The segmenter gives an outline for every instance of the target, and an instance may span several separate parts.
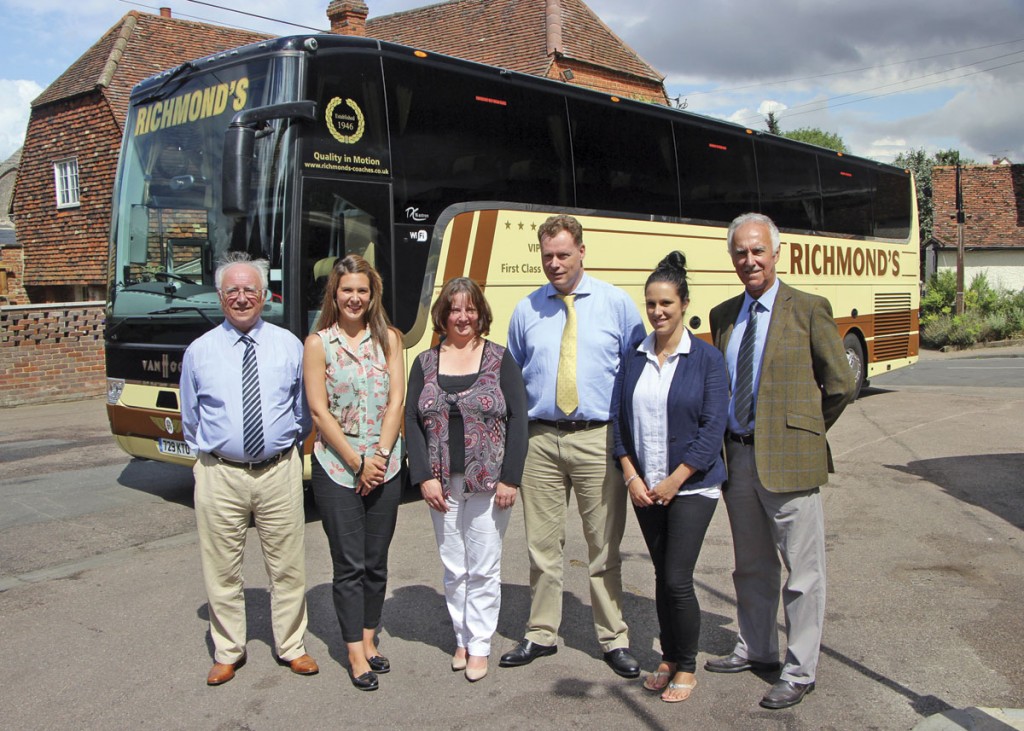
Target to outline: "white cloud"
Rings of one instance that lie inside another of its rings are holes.
[[[762,115],[766,115],[770,113],[774,113],[777,115],[786,110],[788,106],[782,102],[771,100],[763,100],[758,107],[758,114]]]
[[[0,79],[0,99],[4,99],[4,103],[0,106],[0,161],[7,159],[23,143],[30,112],[30,102],[44,90],[35,81]]]
[[[978,84],[959,93],[948,103],[922,121],[922,128],[932,134],[952,135],[961,140],[966,154],[979,162],[990,162],[993,157],[1008,157],[1015,162],[1024,161],[1024,136],[1021,132],[1020,120],[1024,115],[1024,83],[1019,79],[1000,79],[994,78],[985,84]]]
[[[757,115],[758,113],[749,108],[742,108],[724,117],[727,121],[743,125],[747,124],[752,117]]]
[[[684,96],[690,110],[762,130],[771,103],[784,131],[808,126],[838,133],[856,154],[891,160],[893,149],[957,147],[981,162],[996,153],[1024,162],[1024,141],[1018,121],[1024,116],[1024,82],[1015,81],[1021,65],[1012,66],[1024,48],[1019,40],[1024,22],[1024,4],[1018,0],[974,0],[967,14],[960,5],[923,0],[866,0],[852,4],[845,0],[780,0],[773,4],[744,0],[692,0],[683,4],[677,0],[587,0],[591,9],[665,77],[670,96]],[[52,81],[129,10],[156,11],[111,0],[79,0],[71,10],[66,0],[0,0],[5,23],[0,28],[0,66],[6,76],[30,79],[36,86],[29,98]],[[251,0],[226,4],[252,13],[325,28],[327,0]],[[180,0],[168,1],[174,15],[285,34],[301,30]],[[0,87],[0,152],[13,150],[22,138],[28,109],[24,98],[11,92],[11,80]],[[367,0],[371,17],[428,5],[439,0]]]

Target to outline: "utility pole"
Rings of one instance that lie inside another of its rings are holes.
[[[963,314],[965,309],[964,294],[964,280],[965,276],[964,267],[964,235],[965,213],[963,205],[962,178],[962,170],[958,156],[955,173],[956,198],[957,244],[955,313],[959,315]]]

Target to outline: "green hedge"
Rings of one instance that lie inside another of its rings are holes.
[[[1024,291],[1014,292],[993,288],[983,273],[975,276],[964,295],[965,311],[962,315],[955,315],[956,276],[954,272],[945,270],[932,277],[920,302],[921,345],[930,348],[948,347],[965,348],[979,343],[1024,337]]]

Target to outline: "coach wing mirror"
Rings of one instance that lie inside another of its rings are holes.
[[[246,213],[249,206],[251,173],[256,132],[255,127],[237,126],[233,122],[226,132],[224,146],[222,192],[222,208],[225,215],[236,216]]]
[[[258,133],[268,127],[267,122],[274,119],[314,121],[316,116],[316,103],[311,101],[301,101],[262,107],[239,112],[233,118],[225,135],[222,176],[222,209],[225,215],[236,216],[245,214],[249,208],[253,156]]]

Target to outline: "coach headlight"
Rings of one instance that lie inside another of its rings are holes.
[[[111,405],[117,405],[125,386],[125,380],[116,378],[107,378],[107,402]]]

